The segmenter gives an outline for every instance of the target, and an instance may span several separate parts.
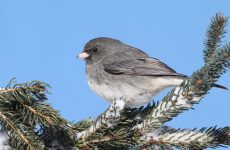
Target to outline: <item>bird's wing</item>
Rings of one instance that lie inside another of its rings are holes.
[[[113,62],[108,64],[104,64],[104,70],[108,73],[116,75],[128,75],[147,76],[178,76],[186,78],[186,76],[182,74],[179,74],[171,68],[159,60],[154,58],[133,58],[135,59],[130,59],[122,61]]]

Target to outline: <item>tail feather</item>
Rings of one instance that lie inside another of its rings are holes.
[[[223,90],[228,90],[228,88],[224,86],[217,84],[213,83],[213,85],[211,86],[218,88],[225,89]]]
[[[173,74],[179,78],[184,79],[189,79],[192,78],[188,76],[183,74],[177,73]],[[213,83],[212,86],[218,88],[226,90],[230,90],[226,87],[215,83]]]

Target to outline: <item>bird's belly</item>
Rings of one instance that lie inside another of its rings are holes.
[[[91,89],[96,92],[96,93],[107,101],[111,103],[116,99],[120,99],[121,98],[125,99],[126,103],[127,106],[131,107],[140,106],[150,102],[152,100],[152,96],[153,98],[155,92],[151,91],[152,92],[147,92],[146,90],[138,88],[139,87],[132,86],[128,84],[124,83],[121,84],[117,83],[112,84],[114,85],[104,83],[98,84],[91,80],[88,80],[88,83]]]
[[[116,99],[124,98],[126,101],[126,105],[130,107],[140,106],[148,103],[152,100],[153,96],[154,96],[164,89],[170,86],[174,86],[180,84],[183,80],[179,79],[165,78],[156,78],[141,76],[125,76],[127,75],[121,76],[122,75],[117,76],[108,74],[105,77],[105,74],[101,74],[101,72],[100,72],[92,72],[87,75],[88,81],[90,88],[107,101],[111,103]],[[94,75],[97,73],[97,77]]]

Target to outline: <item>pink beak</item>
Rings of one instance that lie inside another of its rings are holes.
[[[78,58],[83,59],[87,59],[85,58],[89,57],[89,54],[85,52],[83,52],[79,54],[78,57]]]

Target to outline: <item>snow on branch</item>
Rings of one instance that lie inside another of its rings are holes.
[[[158,103],[138,108],[126,108],[124,97],[117,100],[115,100],[111,106],[95,120],[84,120],[75,124],[69,122],[60,116],[58,112],[45,102],[46,101],[47,85],[39,81],[34,81],[22,84],[10,84],[5,88],[0,89],[0,128],[6,136],[9,144],[12,148],[23,149],[27,150],[32,149],[57,149],[57,148],[69,150],[76,149],[82,149],[86,150],[93,149],[112,149],[121,150],[125,149],[140,150],[152,149],[167,150],[171,149],[175,147],[182,149],[201,149],[210,147],[215,148],[219,146],[230,146],[230,127],[218,128],[214,127],[210,128],[204,128],[199,130],[179,129],[173,129],[169,127],[163,127],[164,123],[172,119],[186,110],[190,109],[202,99],[212,87],[226,88],[215,83],[230,67],[230,44],[221,45],[222,39],[226,32],[225,28],[228,19],[221,14],[217,14],[212,20],[207,32],[207,37],[205,42],[204,57],[205,65],[198,70],[194,72],[190,79],[186,80],[179,86],[174,89]]]
[[[186,80],[179,86],[175,88],[159,102],[155,105],[150,105],[143,109],[143,108],[130,109],[128,113],[124,113],[119,117],[123,119],[114,119],[113,125],[110,125],[110,118],[107,123],[105,119],[101,122],[95,124],[85,131],[79,132],[82,137],[88,137],[89,133],[93,133],[98,134],[97,130],[102,136],[92,136],[97,140],[89,140],[86,138],[84,142],[94,148],[104,144],[105,145],[110,146],[110,148],[119,147],[119,142],[122,146],[126,143],[126,148],[129,147],[130,142],[140,148],[137,149],[145,149],[141,147],[144,146],[147,141],[148,146],[160,145],[167,146],[169,150],[173,146],[180,148],[188,148],[195,147],[200,148],[215,147],[225,145],[230,145],[229,127],[221,128],[210,128],[206,130],[167,130],[161,134],[155,135],[161,128],[163,124],[184,111],[192,108],[194,104],[198,104],[212,87],[217,87],[225,89],[225,87],[215,84],[219,77],[230,68],[230,44],[221,45],[221,40],[226,32],[224,28],[227,23],[227,18],[218,13],[212,20],[211,24],[207,32],[207,38],[205,44],[204,57],[205,65],[195,72],[193,74],[190,79]],[[112,135],[107,132],[112,130],[100,130],[103,124],[108,124],[108,127],[112,127],[119,130],[123,128],[127,131],[122,131],[120,137],[116,130]],[[121,126],[125,119],[129,121],[133,119],[133,123],[129,123],[125,126]],[[133,133],[133,138],[128,141],[127,136],[122,136],[128,133]]]
[[[125,108],[125,100],[122,98],[119,99],[114,101],[112,105],[101,115],[97,118],[93,125],[92,125],[87,129],[81,132],[77,133],[77,139],[82,138],[80,139],[85,139],[89,136],[95,132],[100,128],[111,128],[116,125],[119,121],[121,115]]]
[[[166,96],[155,106],[150,114],[146,117],[142,123],[138,124],[135,128],[143,132],[150,130],[156,129],[163,125],[163,124],[184,111],[192,108],[193,104],[197,104],[210,89],[214,86],[225,88],[215,84],[217,80],[230,66],[230,45],[227,44],[217,49],[210,51],[206,51],[206,53],[213,53],[203,67],[199,70],[193,73],[192,77],[189,80],[185,81],[179,86],[174,89]],[[217,18],[216,21],[220,21]],[[219,22],[214,22],[217,23]]]
[[[218,128],[214,127],[208,128],[203,128],[199,130],[195,129],[191,130],[187,129],[174,129],[170,127],[166,126],[162,126],[162,127],[151,132],[151,131],[145,133],[141,138],[141,140],[145,143],[144,145],[146,146],[154,144],[164,145],[168,145],[173,146],[180,149],[198,149],[211,148],[215,148],[223,146],[228,145],[230,144],[230,127]]]

